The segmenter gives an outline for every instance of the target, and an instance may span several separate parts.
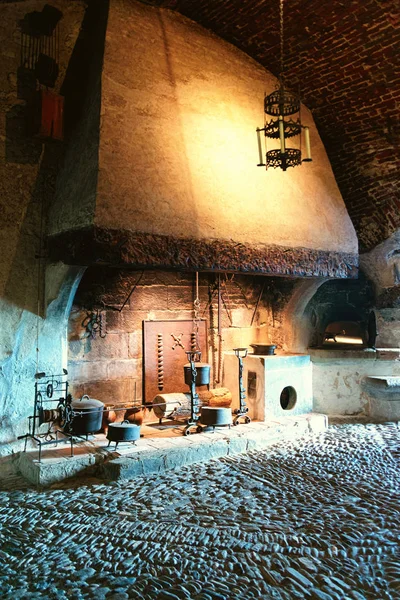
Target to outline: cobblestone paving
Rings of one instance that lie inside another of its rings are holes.
[[[327,433],[275,445],[268,450],[222,459],[157,476],[138,478],[133,481],[107,484],[97,481],[74,487],[39,492],[29,489],[0,491],[0,597],[4,599],[63,598],[186,600],[275,599],[307,598],[325,600],[400,599],[400,430],[395,423],[382,425],[343,425],[330,427]]]

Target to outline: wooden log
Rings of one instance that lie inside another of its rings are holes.
[[[183,415],[187,416],[190,412],[190,401],[191,403],[190,393],[180,393],[175,393],[159,394],[155,396],[152,403],[155,416],[160,419],[176,415]]]
[[[177,393],[159,394],[155,396],[152,403],[155,416],[160,419],[172,416],[187,416],[190,412],[190,404],[191,400],[190,393]],[[226,407],[230,407],[232,400],[232,393],[226,388],[217,388],[209,390],[198,391],[201,406]]]
[[[228,388],[217,388],[198,392],[199,397],[202,405],[206,406],[223,407],[230,407],[232,402],[232,395]]]

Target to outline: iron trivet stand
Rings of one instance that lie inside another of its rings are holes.
[[[235,354],[238,359],[239,367],[239,375],[238,379],[239,385],[239,394],[240,404],[239,408],[233,411],[234,415],[236,415],[233,421],[233,425],[237,425],[240,423],[240,419],[243,419],[243,423],[247,424],[252,421],[248,415],[249,408],[247,406],[245,401],[246,397],[246,391],[243,385],[243,359],[247,357],[248,352],[248,348],[235,348],[234,350]]]
[[[201,351],[186,351],[186,353],[190,367],[191,372],[190,391],[191,401],[190,405],[191,411],[189,419],[186,422],[186,426],[184,430],[184,436],[191,435],[193,427],[197,433],[201,433],[204,430],[198,422],[200,418],[200,400],[196,390],[196,384],[197,372],[195,360],[197,356],[201,360]]]
[[[29,417],[29,429],[27,434],[18,437],[18,439],[25,439],[24,452],[26,452],[28,438],[33,439],[38,445],[39,449],[38,462],[41,463],[42,446],[56,444],[60,441],[59,436],[63,436],[65,441],[69,440],[71,447],[71,456],[73,456],[73,436],[57,427],[57,429],[52,429],[53,422],[56,422],[63,428],[70,424],[73,417],[73,413],[71,405],[71,397],[68,393],[67,371],[64,369],[63,374],[57,375],[47,375],[44,372],[36,373],[34,408],[34,414]],[[44,433],[39,433],[39,427],[44,423],[49,423],[49,430]],[[57,402],[57,406],[53,407],[55,402]],[[49,408],[45,408],[46,404]]]

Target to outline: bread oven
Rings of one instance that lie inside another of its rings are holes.
[[[322,347],[335,349],[342,348],[374,348],[377,335],[375,312],[371,311],[367,320],[357,321],[334,321],[329,323],[324,330],[322,338]]]
[[[372,310],[373,302],[373,292],[370,282],[361,274],[358,280],[330,281],[321,285],[309,302],[302,316],[302,323],[306,331],[305,342],[309,348],[318,348],[326,350],[374,348],[377,335],[376,320],[375,314]]]

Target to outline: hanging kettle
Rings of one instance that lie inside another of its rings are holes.
[[[196,371],[195,382],[196,386],[206,385],[210,385],[210,365],[206,363],[201,362],[201,351],[196,351],[192,353],[193,361]],[[184,378],[186,385],[191,386],[192,380],[192,371],[191,362],[184,365]],[[199,362],[194,359],[198,356]]]

